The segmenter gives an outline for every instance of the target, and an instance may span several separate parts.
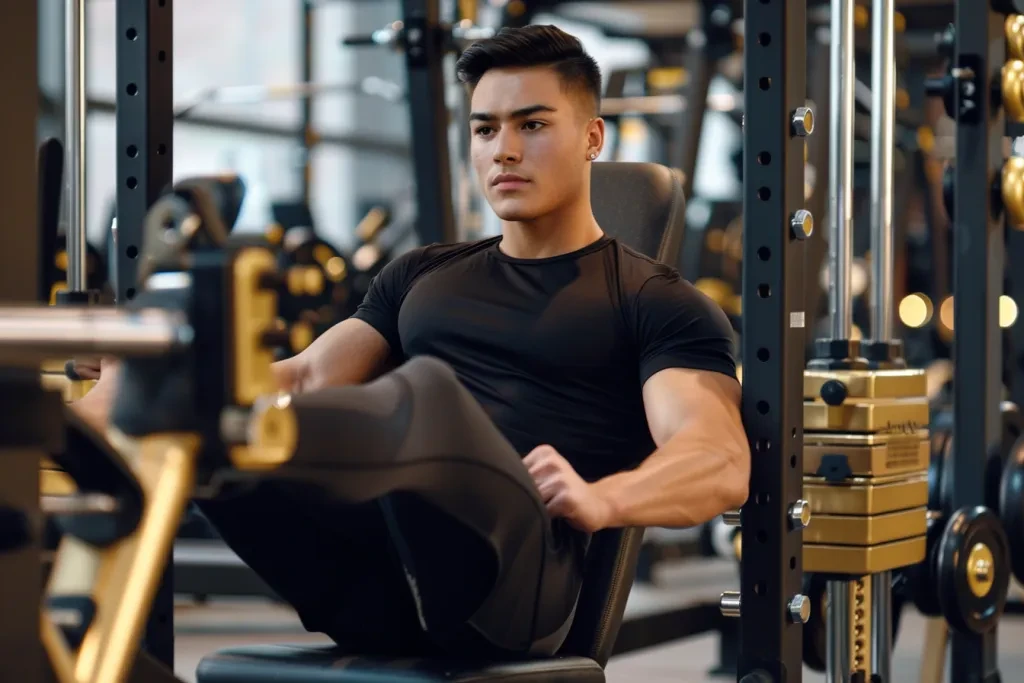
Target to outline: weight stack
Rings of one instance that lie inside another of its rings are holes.
[[[804,373],[804,496],[811,509],[810,523],[803,531],[803,565],[805,572],[826,575],[829,579],[850,580],[850,672],[865,670],[870,677],[871,651],[871,575],[917,564],[925,558],[927,522],[928,470],[930,457],[929,406],[925,371],[910,369],[816,369]]]

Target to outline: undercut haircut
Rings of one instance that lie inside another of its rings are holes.
[[[463,52],[456,65],[457,77],[472,91],[487,72],[493,69],[546,67],[556,71],[565,89],[580,93],[592,101],[594,116],[599,114],[602,89],[602,75],[597,62],[587,53],[579,39],[554,26],[546,25],[530,25],[522,28],[503,28],[494,37],[476,42]]]

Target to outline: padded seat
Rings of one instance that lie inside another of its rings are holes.
[[[587,555],[584,579],[572,627],[557,657],[481,662],[468,657],[437,659],[393,659],[358,657],[333,646],[264,645],[226,649],[202,659],[196,673],[198,683],[311,683],[452,682],[515,681],[519,683],[604,683],[604,667],[612,651],[633,581],[644,529],[605,529],[593,536]],[[638,251],[673,266],[678,263],[685,223],[684,196],[679,174],[659,164],[603,162],[594,165],[592,180],[592,200],[595,216],[605,232]]]
[[[391,681],[398,683],[466,683],[508,681],[519,683],[604,683],[604,670],[594,660],[582,657],[563,656],[514,662],[485,662],[449,659],[422,659],[392,660],[346,656],[337,648],[330,646],[318,647],[282,645],[242,647],[224,650],[202,661],[196,676],[201,683],[345,683],[365,683]]]

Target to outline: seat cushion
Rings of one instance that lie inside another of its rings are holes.
[[[558,657],[508,662],[475,662],[471,660],[439,659],[404,659],[368,658],[343,654],[338,648],[327,645],[321,646],[266,645],[225,649],[206,657],[200,662],[196,675],[198,683],[318,683],[443,682],[469,683],[501,681],[560,683],[605,683],[604,670],[594,660],[578,657]]]

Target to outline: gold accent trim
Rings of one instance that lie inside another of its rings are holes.
[[[899,433],[913,433],[928,425],[930,417],[928,400],[923,398],[911,399],[888,399],[878,402],[869,402],[871,399],[858,399],[857,403],[848,402],[838,406],[831,406],[819,401],[805,402],[803,408],[804,430],[824,430]]]
[[[76,483],[72,477],[62,470],[54,468],[44,468],[40,468],[40,495],[71,495],[78,492],[78,488]]]
[[[75,661],[75,680],[92,683],[124,681],[130,673],[138,651],[146,618],[172,547],[173,540],[195,485],[196,460],[200,445],[199,437],[189,434],[165,434],[148,437],[135,441],[112,429],[108,438],[128,465],[143,490],[144,504],[141,520],[134,533],[105,549],[96,549],[64,538],[57,553],[47,592],[48,596],[81,591],[89,584],[96,607],[95,617],[86,634],[75,658],[65,644],[61,641],[54,659],[61,658],[66,651]],[[49,619],[44,609],[42,619]]]
[[[234,403],[240,406],[251,406],[259,396],[275,392],[277,388],[271,367],[273,356],[271,349],[263,343],[263,334],[273,328],[276,320],[277,298],[273,290],[261,288],[261,278],[275,271],[275,261],[270,251],[263,248],[251,247],[243,249],[236,254],[233,266],[233,288],[232,295],[234,314],[233,318],[234,368]]]
[[[928,478],[916,475],[909,478],[893,478],[872,481],[858,478],[839,484],[829,484],[819,477],[804,477],[804,499],[809,501],[814,516],[821,514],[846,515],[877,515],[926,506],[928,498]]]
[[[1011,221],[1011,225],[1020,230],[1024,225],[1024,157],[1012,156],[1007,159],[1003,167],[1001,182],[1001,190],[1004,205]]]
[[[1012,14],[1007,16],[1004,25],[1004,29],[1007,46],[1007,57],[1011,59],[1024,60],[1024,16],[1017,14]]]
[[[922,369],[906,369],[902,370],[839,370],[833,371],[805,370],[803,383],[805,399],[819,399],[821,388],[828,381],[837,380],[845,384],[848,398],[869,398],[876,399],[899,398],[914,398],[926,396],[927,387],[926,372]]]
[[[803,544],[803,561],[804,571],[858,576],[878,573],[917,564],[925,558],[926,538],[922,536],[875,546],[862,547],[850,546]]]
[[[1008,119],[1019,122],[1024,119],[1024,62],[1018,59],[1014,59],[1005,63],[1001,70],[1001,88],[1003,104]]]
[[[823,515],[815,515],[803,533],[803,543],[830,544],[856,546],[866,546],[877,545],[926,534],[927,528],[926,508],[920,507],[913,509],[873,516]]]
[[[981,598],[989,594],[994,584],[995,576],[993,554],[989,547],[982,543],[978,543],[973,546],[968,556],[966,569],[968,584],[971,591],[976,597]]]
[[[291,403],[291,395],[284,394],[279,396],[262,398],[257,401],[250,417],[249,426],[248,445],[234,447],[230,451],[230,457],[233,465],[239,470],[254,471],[264,471],[273,469],[289,461],[293,455],[298,441],[298,421]]]

